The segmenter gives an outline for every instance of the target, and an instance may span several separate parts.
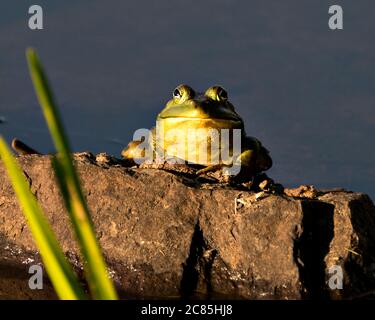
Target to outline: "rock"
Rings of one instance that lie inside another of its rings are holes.
[[[148,168],[127,167],[102,155],[98,157],[88,154],[80,154],[75,159],[97,234],[112,277],[122,298],[161,298],[174,299],[178,297],[256,299],[294,299],[325,298],[340,299],[369,297],[375,289],[375,207],[367,195],[344,191],[313,192],[310,187],[292,195],[293,191],[283,195],[250,192],[242,186],[214,183],[182,170],[177,172]],[[4,169],[0,163],[0,298],[38,299],[56,297],[47,278],[43,290],[28,289],[28,267],[41,261]],[[82,276],[82,267],[76,245],[50,163],[50,156],[32,155],[18,158],[33,191],[45,212],[63,248],[78,274]],[[329,288],[329,282],[334,273],[332,268],[340,267],[343,272],[343,290]]]
[[[319,194],[319,192],[314,186],[310,185],[302,185],[297,188],[291,189],[285,189],[284,191],[287,196],[298,198],[306,198],[315,199]]]

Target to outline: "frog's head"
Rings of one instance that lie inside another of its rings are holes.
[[[183,124],[186,126],[199,127],[230,128],[243,128],[243,122],[240,116],[235,111],[233,105],[229,102],[226,90],[219,86],[213,86],[209,88],[203,93],[197,93],[190,87],[186,85],[179,85],[173,92],[173,96],[171,100],[168,101],[164,109],[159,114],[157,118],[158,121],[168,122],[170,124],[174,123],[179,126]]]

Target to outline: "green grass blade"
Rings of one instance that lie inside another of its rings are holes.
[[[63,193],[64,199],[83,255],[86,261],[85,268],[86,277],[92,294],[95,299],[117,299],[117,295],[112,282],[109,278],[104,260],[95,235],[93,226],[86,203],[80,185],[79,179],[74,167],[68,141],[51,91],[49,87],[47,79],[37,55],[33,49],[27,49],[27,58],[30,72],[36,93],[56,148],[58,152],[54,164],[58,171],[57,174],[60,183],[66,190],[65,194]]]
[[[43,212],[31,191],[22,171],[16,162],[3,138],[0,136],[0,156],[8,174],[33,236],[38,247],[46,269],[54,287],[60,299],[87,299],[77,279],[63,253],[47,220]]]

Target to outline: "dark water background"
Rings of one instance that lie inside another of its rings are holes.
[[[0,119],[5,118],[6,122],[0,125],[0,132],[9,142],[15,135],[43,152],[53,151],[53,147],[32,89],[24,56],[24,48],[31,45],[37,49],[47,70],[56,95],[75,151],[107,152],[118,156],[122,148],[131,138],[135,129],[153,127],[155,117],[169,98],[174,87],[184,82],[201,91],[213,84],[222,84],[229,92],[229,97],[245,121],[248,134],[258,137],[271,152],[275,165],[269,172],[272,177],[288,186],[307,183],[322,187],[341,187],[366,192],[375,198],[375,152],[374,148],[375,128],[375,4],[374,0],[340,1],[309,0],[197,1],[125,1],[117,0],[37,1],[44,8],[44,31],[30,31],[27,26],[29,6],[35,1],[2,0],[0,14]],[[330,4],[341,4],[344,10],[344,31],[331,31],[328,27],[328,8]]]

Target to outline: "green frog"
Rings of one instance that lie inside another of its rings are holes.
[[[151,160],[161,156],[165,159],[177,159],[203,167],[196,172],[199,175],[224,168],[229,175],[235,171],[235,175],[243,180],[251,180],[256,176],[271,168],[272,162],[269,152],[258,139],[246,135],[243,119],[236,112],[233,104],[229,101],[227,92],[222,86],[212,86],[203,93],[197,93],[190,86],[182,84],[173,91],[173,97],[167,102],[165,107],[157,116],[157,126],[151,130],[151,137],[132,141],[121,153],[124,158],[130,160],[143,159],[140,161]],[[241,169],[236,171],[227,169],[236,166]],[[147,147],[153,151],[146,156]],[[226,156],[222,156],[222,149],[226,149]],[[211,148],[215,140],[217,148]],[[235,152],[235,145],[240,146]],[[163,133],[156,134],[157,129]],[[237,133],[237,144],[234,133]],[[227,139],[223,139],[225,135]]]
[[[157,126],[150,131],[150,136],[143,136],[139,139],[133,139],[121,153],[127,163],[144,163],[148,161],[173,161],[197,168],[194,172],[197,175],[205,175],[215,172],[220,172],[232,178],[237,182],[249,182],[254,189],[271,190],[275,186],[274,182],[263,173],[272,167],[272,160],[267,149],[261,143],[258,139],[246,135],[243,119],[237,113],[233,105],[229,100],[227,91],[222,86],[212,86],[203,93],[197,93],[187,85],[179,85],[173,92],[172,98],[167,102],[165,107],[158,115],[156,120]],[[37,154],[38,152],[17,139],[13,139],[12,146],[20,155],[31,154]]]

